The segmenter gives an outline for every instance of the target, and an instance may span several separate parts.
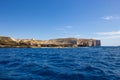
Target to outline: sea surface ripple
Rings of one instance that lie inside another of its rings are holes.
[[[120,47],[92,47],[88,48],[34,48],[36,49],[30,48],[0,48],[0,80],[120,80]]]

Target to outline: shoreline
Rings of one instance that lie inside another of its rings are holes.
[[[46,47],[50,48],[48,47],[53,48],[65,48],[69,47],[73,48],[76,47],[74,48],[79,47],[90,47],[101,46],[101,42],[100,40],[92,39],[86,39],[72,38],[62,38],[47,40],[42,40],[28,39],[16,39],[9,37],[0,36],[0,48],[8,48],[6,47],[10,48],[14,47],[12,48],[48,48]]]

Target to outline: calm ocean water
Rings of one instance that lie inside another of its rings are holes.
[[[38,48],[34,49],[30,48],[0,48],[0,80],[120,80],[120,47],[93,47],[89,48]]]

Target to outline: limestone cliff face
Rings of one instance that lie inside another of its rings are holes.
[[[92,47],[90,46],[100,46],[101,44],[100,40],[88,39],[78,39],[77,42],[77,46],[81,47],[81,46],[85,47],[84,46]]]
[[[88,39],[84,39],[70,38],[61,38],[57,39],[45,40],[40,40],[26,39],[19,40],[17,39],[12,39],[14,38],[0,36],[0,47],[21,47],[26,48],[24,47],[33,48],[48,47],[87,47],[96,46],[100,46],[101,44],[100,40]]]
[[[11,47],[19,45],[18,44],[18,43],[15,39],[8,37],[0,36],[0,47]]]

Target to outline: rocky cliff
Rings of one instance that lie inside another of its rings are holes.
[[[9,37],[0,36],[0,47],[4,47],[2,48],[7,47],[14,47],[23,48],[21,47],[26,48],[26,47],[29,48],[33,48],[48,47],[87,47],[96,46],[100,46],[101,44],[100,40],[90,39],[84,39],[70,38],[61,38],[57,39],[45,40],[41,40],[27,39],[23,39],[19,40],[21,39],[16,39]]]

